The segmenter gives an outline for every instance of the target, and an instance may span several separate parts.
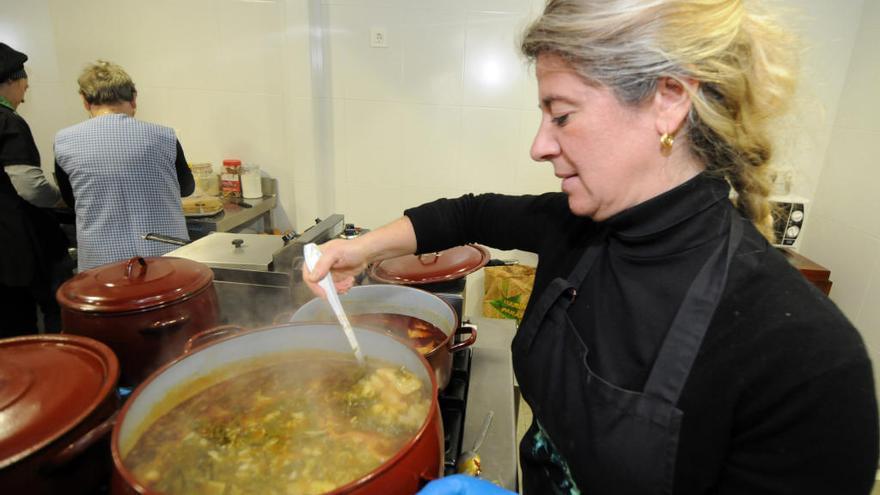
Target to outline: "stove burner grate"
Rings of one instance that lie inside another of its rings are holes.
[[[445,475],[455,474],[455,462],[462,451],[462,443],[472,354],[472,349],[466,348],[454,354],[449,384],[438,396],[443,423],[444,433],[445,456],[444,469]]]

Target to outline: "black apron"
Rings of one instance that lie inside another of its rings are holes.
[[[587,358],[589,351],[568,317],[567,310],[576,297],[578,288],[602,250],[606,235],[599,235],[588,248],[568,279],[556,278],[550,283],[517,333],[512,344],[514,368],[523,397],[532,408],[534,419],[520,446],[524,491],[527,495],[555,493],[582,493],[586,495],[626,495],[671,494],[682,414],[676,406],[726,283],[730,261],[742,237],[742,218],[731,211],[729,235],[709,257],[691,284],[664,340],[642,392],[626,390],[606,381],[590,369]]]

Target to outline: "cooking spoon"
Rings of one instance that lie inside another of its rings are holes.
[[[328,301],[345,333],[346,336],[358,361],[361,365],[365,365],[365,360],[351,325],[343,309],[336,290],[335,285],[332,279],[332,275],[329,272],[319,283],[327,296]],[[317,245],[313,243],[308,243],[303,247],[305,262],[310,271],[314,270],[317,263],[321,256],[321,253]]]
[[[485,439],[492,420],[494,416],[494,411],[490,410],[485,417],[481,429],[480,433],[471,450],[463,452],[458,458],[456,465],[456,472],[467,474],[478,477],[481,473],[481,459],[477,451],[480,447]]]

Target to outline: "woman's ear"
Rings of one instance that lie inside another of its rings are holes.
[[[688,79],[678,79],[670,77],[662,77],[658,79],[653,101],[656,117],[656,128],[658,135],[669,134],[675,135],[683,126],[691,107],[691,92],[695,92],[699,84],[696,80]]]

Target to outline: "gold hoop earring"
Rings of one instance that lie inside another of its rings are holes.
[[[674,135],[667,133],[663,133],[660,138],[661,151],[665,153],[671,152],[674,142]]]

